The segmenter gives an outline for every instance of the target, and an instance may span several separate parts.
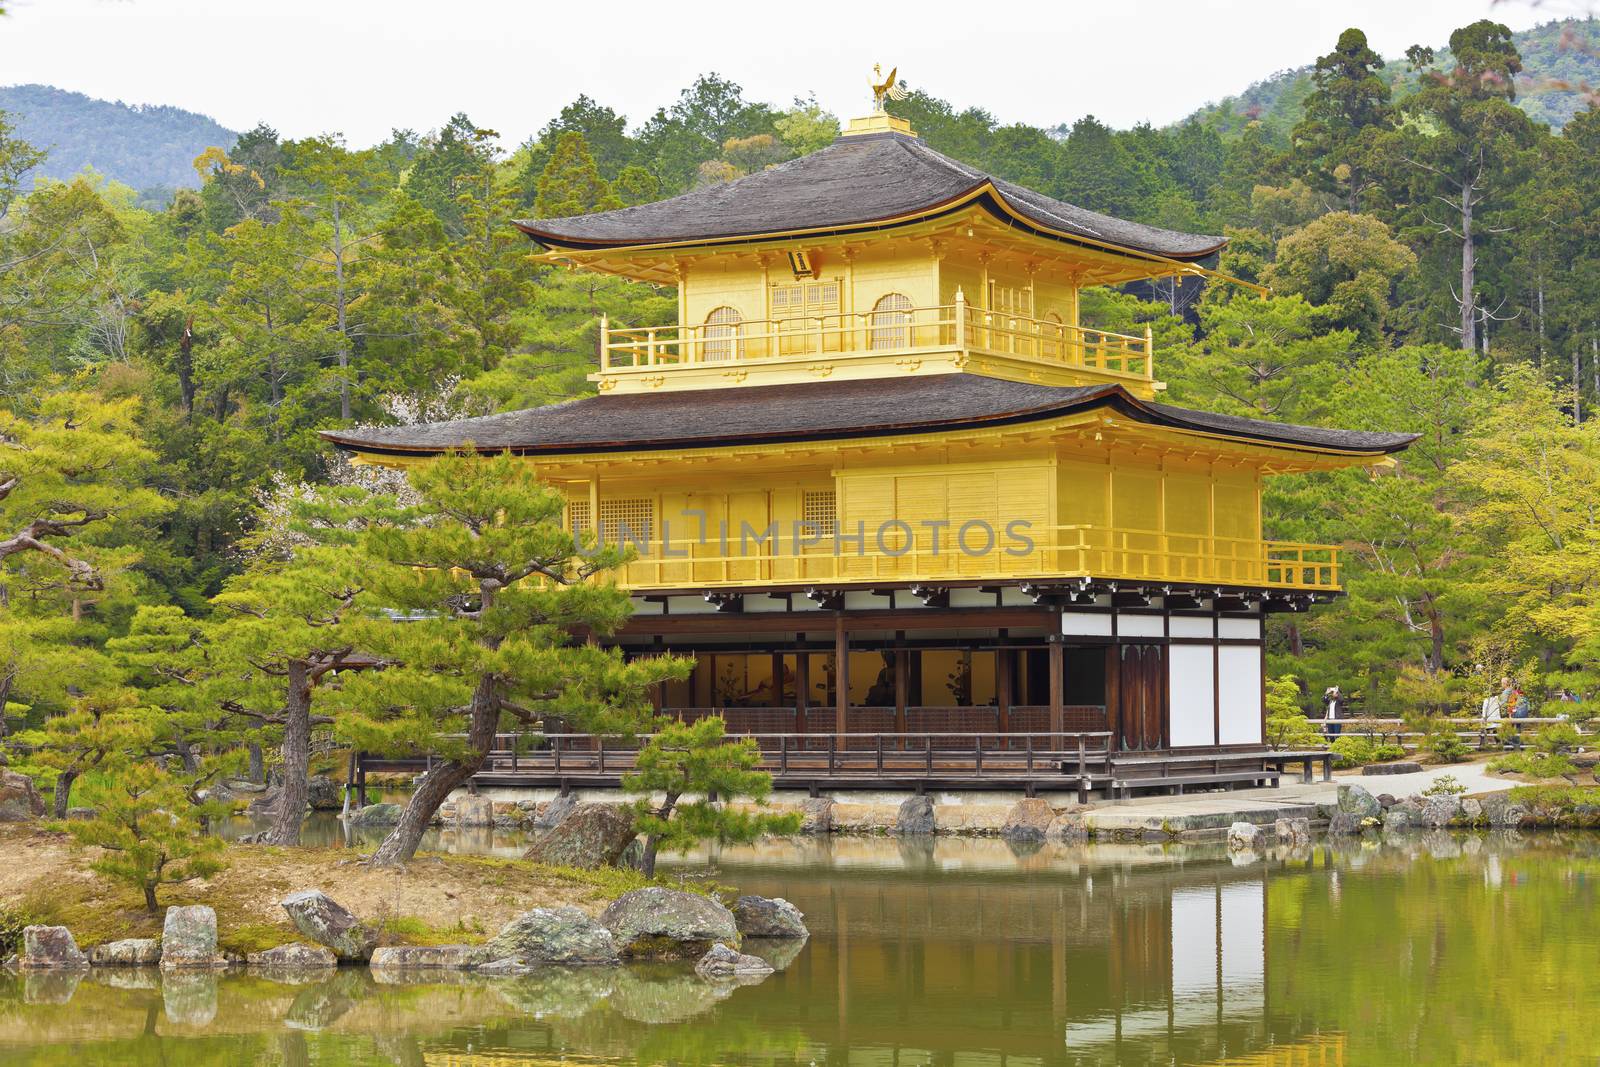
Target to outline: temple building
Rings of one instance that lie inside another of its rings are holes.
[[[670,650],[697,660],[691,680],[663,687],[662,709],[686,717],[721,713],[732,732],[757,734],[781,785],[984,784],[1097,789],[1157,775],[1195,784],[1269,780],[1263,702],[1263,616],[1335,598],[1341,586],[1338,548],[1263,539],[1262,484],[1273,475],[1385,463],[1414,436],[1287,425],[1166,405],[1150,335],[1118,335],[1081,322],[1080,295],[1088,287],[1214,275],[1222,238],[1162,230],[1085,210],[977,171],[930,148],[902,121],[879,110],[820,151],[746,177],[639,207],[518,224],[550,261],[677,289],[678,322],[663,326],[601,323],[595,395],[543,408],[426,425],[328,432],[333,443],[369,462],[399,464],[458,448],[522,456],[567,496],[571,528],[635,545],[638,557],[620,574],[637,612],[615,642],[641,656]],[[560,768],[525,755],[516,772],[594,783],[615,780],[617,769],[575,744]]]

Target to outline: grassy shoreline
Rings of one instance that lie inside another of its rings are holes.
[[[219,946],[226,952],[244,954],[303,939],[277,902],[298,889],[319,888],[380,930],[380,944],[481,943],[517,914],[532,908],[572,904],[594,915],[621,893],[651,883],[636,871],[610,868],[595,871],[550,867],[505,858],[422,853],[407,868],[373,870],[360,864],[361,854],[346,848],[288,848],[233,844],[226,849],[227,867],[208,879],[161,888],[160,905],[207,904],[217,911]],[[15,858],[9,869],[0,870],[0,940],[33,923],[68,926],[81,948],[124,938],[160,936],[163,915],[146,912],[139,892],[90,871],[94,850],[77,847],[67,834],[45,826],[0,825],[0,851]]]

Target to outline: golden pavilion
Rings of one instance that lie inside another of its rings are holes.
[[[637,611],[616,642],[639,656],[671,651],[696,658],[694,676],[660,693],[662,710],[686,717],[722,714],[731,732],[757,735],[780,785],[1121,789],[1149,783],[1218,785],[1274,779],[1264,741],[1263,616],[1335,597],[1340,580],[1337,548],[1262,539],[1261,488],[1270,475],[1383,463],[1414,436],[1286,425],[1165,405],[1151,338],[1083,326],[1079,298],[1084,288],[1163,278],[1210,277],[1223,238],[1167,231],[1085,210],[983,173],[929,148],[903,121],[878,110],[818,152],[746,177],[640,207],[518,223],[550,261],[677,289],[678,322],[662,327],[602,322],[593,396],[531,410],[417,426],[328,432],[333,443],[372,462],[397,463],[458,448],[521,455],[567,495],[571,528],[637,548],[622,577]],[[626,758],[575,742],[564,756],[495,760],[484,774],[567,784],[613,782]]]

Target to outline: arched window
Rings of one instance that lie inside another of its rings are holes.
[[[1048,359],[1060,359],[1064,350],[1064,336],[1063,321],[1059,314],[1052,311],[1047,313],[1041,322],[1040,329],[1042,336],[1042,356]]]
[[[727,361],[739,358],[742,354],[742,344],[740,340],[742,316],[738,310],[730,306],[721,306],[712,310],[707,316],[703,334],[702,357],[703,361]]]
[[[909,347],[912,303],[908,296],[898,293],[890,293],[879,299],[871,312],[869,346],[873,350],[885,350]]]

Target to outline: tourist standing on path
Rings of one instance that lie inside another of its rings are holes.
[[[1325,702],[1326,734],[1329,737],[1339,736],[1343,727],[1337,722],[1342,716],[1342,708],[1343,700],[1340,688],[1337,684],[1326,688],[1324,696]]]

